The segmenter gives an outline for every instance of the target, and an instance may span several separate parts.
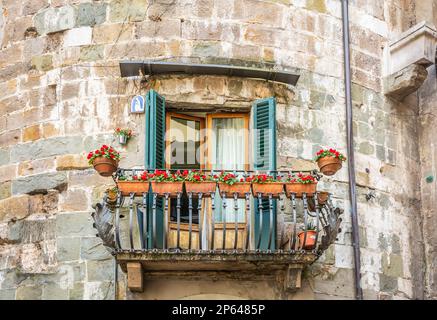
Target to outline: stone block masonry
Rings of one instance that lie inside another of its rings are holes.
[[[0,17],[0,235],[0,299],[112,299],[114,294],[113,261],[96,237],[91,218],[92,206],[113,183],[111,179],[98,176],[87,164],[85,154],[105,142],[121,150],[123,167],[141,166],[144,162],[144,115],[129,115],[127,107],[131,98],[152,88],[159,92],[173,108],[192,106],[214,109],[249,110],[254,100],[275,95],[277,103],[277,149],[278,167],[285,169],[295,166],[314,167],[313,158],[315,151],[322,147],[336,147],[343,152],[346,148],[340,1],[323,0],[275,1],[262,0],[181,1],[113,0],[97,1],[29,0],[19,1],[3,0]],[[432,157],[417,145],[419,134],[424,145],[429,145],[433,134],[418,128],[418,123],[431,124],[433,82],[425,82],[421,97],[424,109],[413,105],[408,96],[401,103],[385,96],[383,90],[384,50],[392,34],[400,34],[416,19],[410,5],[418,1],[385,0],[381,1],[350,1],[351,24],[354,130],[363,275],[362,285],[367,299],[412,299],[424,297],[424,275],[421,270],[426,269],[427,297],[435,297],[433,266],[433,239],[432,200],[422,202],[421,193],[432,194],[432,185],[421,178],[433,174]],[[300,297],[322,299],[353,299],[353,280],[347,170],[346,165],[337,175],[323,180],[319,187],[334,194],[334,203],[345,210],[342,231],[337,241],[304,275],[312,294],[302,291]],[[299,71],[301,76],[296,88],[276,83],[231,77],[175,75],[149,78],[146,83],[120,77],[118,62],[122,59],[134,59],[263,66]],[[131,127],[137,134],[126,147],[119,146],[112,134],[114,127]],[[431,239],[424,252],[420,212],[427,217],[424,234]],[[288,222],[292,211],[288,208],[281,221]],[[365,197],[371,192],[375,195],[369,200]],[[412,110],[422,110],[419,117]]]

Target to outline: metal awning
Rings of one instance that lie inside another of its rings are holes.
[[[247,67],[228,65],[202,64],[196,64],[156,61],[121,61],[120,64],[121,77],[129,77],[140,76],[140,69],[143,75],[155,75],[174,74],[207,75],[234,76],[238,77],[255,78],[262,79],[289,84],[295,86],[300,76],[298,73],[288,71]]]

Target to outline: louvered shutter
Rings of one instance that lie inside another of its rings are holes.
[[[253,164],[253,170],[276,170],[276,108],[275,99],[272,97],[270,98],[258,100],[254,102],[252,108]],[[258,199],[254,198],[254,210],[255,248],[264,250],[268,249],[269,239],[270,219],[269,202],[267,198],[262,201],[263,210],[262,215],[262,226],[260,226],[260,215],[258,207]],[[277,208],[276,201],[273,201],[273,231],[271,249],[275,249],[276,241],[276,210]],[[261,233],[261,242],[259,248],[257,247],[259,234]]]
[[[153,90],[149,90],[146,97],[145,130],[145,167],[149,169],[165,169],[165,99]],[[162,239],[164,223],[164,212],[163,199],[158,197],[157,201],[156,218],[156,242],[158,249],[163,247]],[[147,245],[150,249],[152,246],[152,209],[153,197],[151,191],[149,194],[147,219],[148,233]]]

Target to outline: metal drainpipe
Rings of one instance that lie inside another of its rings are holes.
[[[355,296],[357,300],[363,300],[363,295],[361,286],[360,257],[360,249],[359,232],[357,210],[356,187],[354,154],[353,135],[353,128],[352,121],[353,117],[352,108],[351,85],[350,54],[349,20],[348,5],[348,0],[341,0],[342,4],[343,43],[344,55],[344,72],[345,84],[346,106],[347,147],[348,159],[349,190],[351,209],[352,235],[354,254],[354,267],[355,289]]]

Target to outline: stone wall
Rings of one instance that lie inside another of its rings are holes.
[[[333,146],[345,152],[346,148],[340,0],[280,0],[274,1],[234,0],[154,0],[103,1],[29,0],[25,1],[3,0],[0,18],[0,86],[2,94],[0,101],[0,299],[112,299],[114,295],[114,262],[95,236],[90,215],[92,204],[99,200],[111,181],[98,176],[86,163],[85,154],[102,143],[116,144],[111,132],[117,126],[129,126],[139,133],[122,152],[121,166],[130,167],[143,163],[144,115],[128,115],[128,101],[133,96],[154,88],[176,106],[182,102],[239,108],[246,101],[273,94],[278,97],[278,159],[280,167],[308,166],[319,146]],[[412,111],[409,105],[389,100],[382,93],[383,52],[390,35],[405,30],[411,18],[403,0],[376,1],[350,0],[355,144],[364,295],[370,299],[407,299],[423,297],[423,251],[418,154],[417,113]],[[296,87],[269,84],[263,81],[216,77],[155,77],[145,82],[120,78],[118,63],[120,59],[150,59],[247,65],[272,64],[288,70],[299,70],[301,77]],[[347,167],[334,177],[324,179],[320,186],[334,193],[336,203],[345,209],[342,232],[337,241],[316,264],[307,270],[306,277],[315,299],[350,299],[354,297],[353,270]],[[375,197],[365,200],[370,191]]]

